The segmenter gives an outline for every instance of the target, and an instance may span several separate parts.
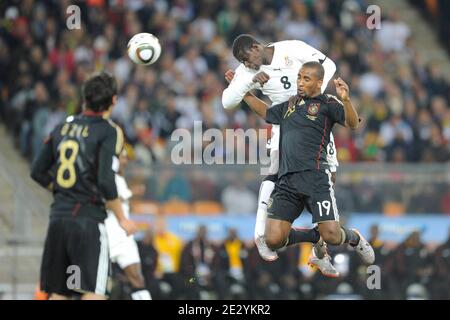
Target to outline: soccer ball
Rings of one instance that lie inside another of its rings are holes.
[[[161,46],[157,37],[152,34],[148,33],[140,33],[133,36],[129,41],[127,47],[128,56],[134,63],[144,65],[151,65],[157,61],[161,53]]]

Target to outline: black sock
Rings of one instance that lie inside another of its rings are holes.
[[[355,246],[359,243],[360,239],[359,235],[354,231],[352,230],[341,227],[345,234],[345,239],[344,243],[347,243],[354,247]]]
[[[316,243],[318,242],[320,238],[320,234],[316,228],[312,229],[310,229],[300,230],[291,228],[290,232],[286,246],[297,244],[301,242],[305,242]]]
[[[316,255],[319,259],[322,259],[325,255],[327,253],[325,243],[321,237],[320,240],[316,243],[314,244],[313,249]]]

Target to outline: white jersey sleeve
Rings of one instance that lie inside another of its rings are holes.
[[[222,96],[222,104],[225,109],[231,109],[237,106],[243,99],[246,93],[253,89],[256,89],[260,86],[252,81],[254,74],[246,70],[246,68],[241,64],[235,71],[233,79],[227,88],[223,91]]]
[[[324,54],[318,50],[302,41],[296,40],[292,40],[289,44],[292,48],[292,57],[296,58],[303,64],[310,61],[315,61],[321,63],[324,68],[325,73],[323,83],[321,90],[323,94],[329,82],[333,76],[336,70],[336,64]]]

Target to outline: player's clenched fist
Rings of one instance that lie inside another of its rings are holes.
[[[232,70],[230,69],[226,71],[225,74],[225,78],[228,83],[230,83],[234,77],[235,72]]]
[[[262,87],[270,78],[270,76],[266,73],[262,71],[263,72],[260,72],[253,77],[252,81],[256,83],[256,82],[259,83]]]
[[[339,76],[339,78],[334,80],[334,84],[335,82],[337,96],[342,100],[340,101],[347,101],[350,99],[349,94],[349,87]]]
[[[126,231],[127,235],[131,235],[135,233],[137,230],[137,226],[135,222],[126,218],[119,221],[120,226]]]

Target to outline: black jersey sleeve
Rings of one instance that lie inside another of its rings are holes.
[[[334,122],[341,124],[343,126],[345,126],[345,113],[344,108],[342,102],[338,99],[336,97],[332,96],[328,101],[327,106],[327,114],[333,121]]]
[[[117,171],[118,165],[118,155],[121,151],[123,144],[123,136],[120,128],[115,126],[109,126],[104,139],[101,141],[99,151],[98,178],[99,188],[105,199],[110,200],[116,199],[118,196],[115,180],[115,171]]]
[[[51,183],[53,179],[52,174],[51,176],[50,170],[55,162],[55,159],[53,153],[53,135],[50,135],[45,141],[38,154],[34,160],[31,167],[31,178],[37,182],[44,187],[48,187]]]
[[[268,108],[266,115],[266,122],[272,124],[277,124],[277,125],[281,124],[282,118],[283,109],[285,104],[283,103]]]

